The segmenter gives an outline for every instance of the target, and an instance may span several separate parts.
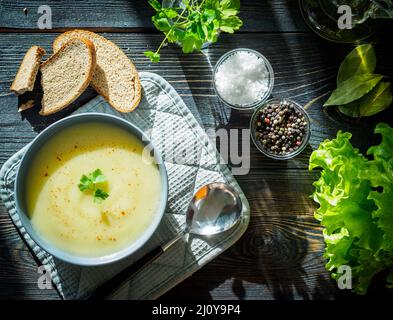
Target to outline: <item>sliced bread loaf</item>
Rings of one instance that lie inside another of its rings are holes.
[[[126,55],[117,45],[103,37],[90,31],[80,30],[73,30],[59,35],[54,41],[53,46],[54,52],[58,51],[65,42],[74,37],[82,37],[91,40],[94,44],[97,56],[97,67],[91,83],[98,93],[104,97],[112,107],[121,112],[129,112],[134,110],[140,102],[141,96],[141,85],[137,70],[132,62]]]
[[[44,92],[42,100],[40,114],[47,115],[54,113],[66,107],[81,95],[85,90],[89,84],[93,76],[96,64],[96,56],[94,46],[90,40],[79,38],[72,38],[65,42],[57,52],[41,65],[41,84]]]
[[[28,91],[32,91],[42,58],[45,53],[45,50],[37,46],[32,46],[27,52],[24,57],[14,80],[10,88],[11,91],[19,95],[24,93]]]

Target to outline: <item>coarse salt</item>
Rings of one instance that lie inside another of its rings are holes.
[[[219,66],[216,71],[214,80],[216,89],[221,98],[228,103],[232,105],[244,106],[256,103],[264,96],[269,89],[270,74],[268,69],[267,69],[265,61],[254,53],[249,51],[237,51],[229,55]]]

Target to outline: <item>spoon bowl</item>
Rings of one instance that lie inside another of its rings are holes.
[[[214,235],[226,231],[231,228],[240,220],[242,211],[242,204],[238,195],[234,189],[226,184],[222,183],[212,183],[202,187],[197,191],[189,205],[186,216],[186,226],[185,233],[190,233],[200,235]]]

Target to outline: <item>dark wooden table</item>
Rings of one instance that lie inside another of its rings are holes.
[[[308,171],[308,157],[323,139],[334,136],[339,128],[354,132],[353,143],[364,151],[370,143],[378,141],[371,133],[376,123],[381,120],[393,123],[392,109],[367,121],[353,122],[346,120],[333,111],[325,112],[321,106],[335,85],[335,79],[339,64],[352,47],[328,42],[319,38],[306,28],[295,0],[243,0],[241,15],[245,26],[236,35],[222,35],[218,43],[211,46],[205,54],[183,55],[177,46],[170,46],[162,52],[162,62],[152,65],[143,55],[144,50],[157,47],[163,36],[154,30],[150,18],[153,13],[144,0],[102,1],[44,1],[51,7],[53,16],[53,30],[37,30],[38,2],[1,0],[0,8],[0,165],[51,123],[69,114],[97,94],[90,89],[74,104],[59,114],[45,118],[38,115],[36,108],[19,114],[17,105],[30,97],[18,98],[8,91],[22,56],[30,46],[37,44],[51,52],[51,43],[60,31],[81,27],[102,33],[120,46],[134,61],[139,71],[157,72],[171,83],[190,107],[198,111],[200,119],[205,128],[247,128],[251,113],[231,110],[222,105],[214,94],[211,81],[213,66],[221,55],[233,48],[246,47],[260,51],[270,60],[275,72],[275,85],[272,96],[292,98],[306,106],[312,119],[313,132],[310,145],[303,154],[294,160],[279,162],[268,159],[251,146],[251,172],[237,178],[251,205],[252,216],[249,228],[240,241],[219,257],[162,297],[162,299],[315,299],[358,298],[350,292],[339,290],[324,268],[322,229],[312,215],[316,207],[309,197],[313,190],[312,185],[319,173]],[[37,264],[18,234],[5,209],[0,202],[0,299],[60,299],[55,290],[40,290],[37,286]],[[378,36],[377,51],[379,72],[389,76],[393,76],[393,64],[388,46],[393,33],[384,27]],[[367,297],[392,295],[376,280]]]

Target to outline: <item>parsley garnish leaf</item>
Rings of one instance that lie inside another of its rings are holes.
[[[99,203],[100,203],[104,200],[109,197],[109,194],[104,191],[100,189],[96,189],[94,193],[94,202]]]
[[[93,191],[94,202],[100,203],[101,201],[106,199],[109,195],[108,193],[101,189],[97,186],[98,184],[106,182],[106,177],[105,177],[100,169],[97,169],[87,175],[83,174],[80,179],[80,183],[78,185],[79,190],[82,192],[89,190]]]
[[[91,179],[94,184],[101,183],[106,181],[106,177],[105,177],[100,169],[96,169],[96,170],[92,172],[89,176],[90,180]]]
[[[80,178],[80,183],[78,184],[79,190],[83,192],[83,191],[88,190],[90,189],[92,185],[91,181],[86,175],[82,175],[81,180]]]

